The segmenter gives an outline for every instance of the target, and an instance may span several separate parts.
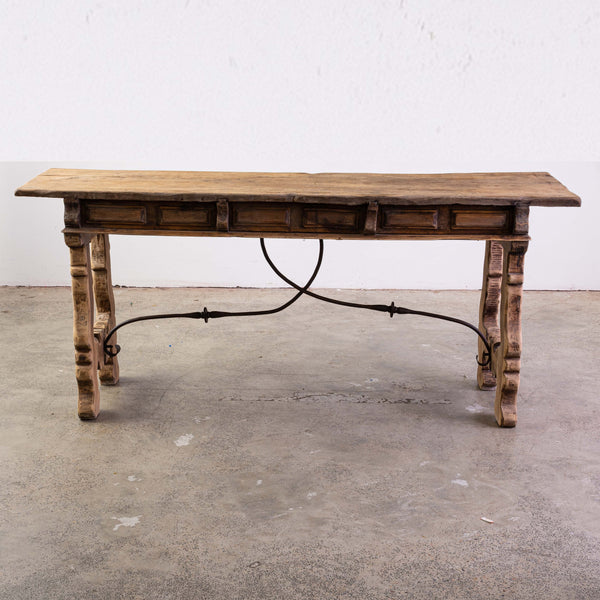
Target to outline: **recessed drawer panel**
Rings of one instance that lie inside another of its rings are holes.
[[[498,210],[480,211],[455,209],[452,214],[452,229],[457,230],[494,230],[507,228],[508,223],[508,211],[504,210]]]
[[[230,229],[245,231],[288,231],[290,223],[290,208],[285,206],[274,206],[246,205],[239,203],[232,206],[232,220]]]
[[[86,211],[86,220],[90,223],[109,224],[137,225],[146,223],[146,210],[144,206],[128,206],[120,205],[116,206],[97,204],[88,204]]]
[[[385,229],[410,229],[433,230],[438,228],[438,209],[424,210],[416,210],[412,209],[384,207],[382,211],[382,227]]]
[[[355,209],[315,207],[303,209],[302,222],[302,228],[314,231],[356,231],[358,227],[360,212],[358,207]]]
[[[211,224],[211,211],[209,207],[205,206],[183,206],[179,207],[168,206],[159,208],[158,223],[163,226],[189,226],[192,228],[208,228]]]

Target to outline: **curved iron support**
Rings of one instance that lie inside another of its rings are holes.
[[[293,286],[299,291],[296,295],[283,304],[273,309],[250,311],[227,312],[225,311],[208,311],[205,306],[202,312],[180,313],[173,313],[153,315],[137,317],[124,321],[109,331],[105,338],[103,347],[106,354],[112,357],[116,356],[120,352],[121,348],[117,343],[115,346],[108,344],[109,340],[117,330],[124,326],[135,322],[147,320],[170,318],[183,318],[202,319],[207,323],[209,318],[218,318],[238,316],[258,316],[274,314],[285,309],[298,300],[306,291],[313,282],[321,268],[324,250],[324,245],[323,240],[319,240],[319,253],[316,265],[309,279],[305,285],[301,287],[296,284]]]
[[[391,318],[395,314],[410,314],[423,316],[457,323],[467,327],[474,331],[481,339],[486,349],[483,357],[484,361],[481,362],[477,359],[478,364],[482,366],[489,364],[491,357],[491,349],[489,343],[481,331],[471,323],[457,318],[430,312],[420,311],[402,307],[396,307],[392,301],[390,305],[373,304],[369,305],[339,300],[318,294],[309,290],[304,290],[305,294],[316,299],[330,303],[343,306],[373,310],[381,312],[388,312]],[[300,289],[298,285],[280,272],[269,256],[264,241],[261,237],[260,241],[263,254],[267,262],[273,271],[285,282],[296,289]]]
[[[261,250],[266,261],[278,277],[299,292],[285,303],[273,309],[231,312],[223,311],[208,311],[206,307],[200,312],[159,314],[132,318],[122,322],[108,332],[104,342],[104,352],[109,356],[114,357],[120,352],[121,348],[118,344],[114,346],[108,343],[110,339],[117,330],[126,325],[139,321],[170,318],[185,318],[202,319],[207,323],[209,318],[218,318],[240,316],[258,316],[274,314],[283,310],[298,300],[303,294],[322,301],[337,305],[371,310],[388,313],[392,317],[396,314],[409,314],[423,316],[456,323],[469,328],[477,334],[487,350],[483,354],[483,361],[476,360],[479,365],[486,366],[491,362],[491,347],[483,333],[471,323],[457,318],[445,315],[395,306],[393,301],[390,305],[376,304],[364,304],[340,300],[322,295],[309,290],[321,267],[324,249],[323,239],[319,239],[319,254],[316,266],[311,276],[305,285],[301,286],[284,275],[276,266],[271,259],[267,251],[264,238],[260,238]]]

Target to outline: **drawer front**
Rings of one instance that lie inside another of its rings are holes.
[[[259,237],[263,234],[280,234],[284,237],[376,237],[392,239],[414,239],[434,237],[456,239],[489,239],[513,235],[522,236],[527,234],[527,209],[511,206],[437,205],[426,206],[382,204],[372,201],[330,204],[304,203],[295,199],[291,202],[231,201],[226,198],[207,197],[201,201],[142,201],[112,202],[105,200],[81,200],[65,204],[65,225],[73,227],[87,227],[99,231],[107,231],[173,235],[179,232],[202,235],[235,235]]]
[[[455,231],[504,231],[508,228],[510,219],[509,218],[510,214],[508,209],[478,210],[460,209],[453,209],[451,217],[451,228]]]
[[[302,217],[302,229],[306,231],[315,232],[357,232],[360,219],[360,207],[347,208],[325,207],[311,207],[309,208],[303,208]]]
[[[209,229],[213,227],[215,219],[214,214],[214,209],[212,206],[200,205],[182,205],[180,206],[160,206],[158,210],[158,225],[163,227],[170,228]]]
[[[117,206],[98,203],[89,203],[84,211],[85,219],[89,224],[121,225],[123,226],[132,225],[137,226],[146,224],[147,218],[146,208],[144,206],[128,205],[117,205]]]
[[[283,205],[265,205],[237,203],[232,203],[229,227],[231,231],[251,231],[287,232],[290,228],[290,207]]]
[[[381,226],[383,230],[392,231],[414,230],[412,229],[433,231],[438,229],[439,219],[439,209],[418,209],[391,207],[382,207]]]

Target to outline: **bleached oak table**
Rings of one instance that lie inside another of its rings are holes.
[[[524,256],[528,246],[528,219],[530,206],[580,206],[580,199],[547,173],[491,173],[418,175],[380,174],[339,174],[125,171],[50,169],[15,191],[17,196],[58,197],[64,199],[64,238],[70,250],[74,319],[74,338],[79,417],[93,420],[99,413],[98,373],[101,384],[117,384],[119,376],[117,356],[108,349],[116,348],[116,332],[106,339],[116,325],[109,252],[109,234],[198,236],[362,239],[367,240],[486,240],[486,245],[479,319],[479,355],[478,382],[481,389],[496,387],[495,414],[499,426],[515,426],[521,351],[521,307]],[[392,306],[378,308],[387,312],[427,314]],[[194,318],[231,315],[205,311]],[[300,295],[309,288],[295,286]]]

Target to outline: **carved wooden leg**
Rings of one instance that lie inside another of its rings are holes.
[[[99,390],[97,374],[98,364],[98,352],[97,345],[94,335],[94,313],[90,259],[89,240],[78,234],[65,234],[65,240],[70,250],[73,304],[74,308],[74,338],[76,369],[76,375],[78,387],[78,414],[81,419],[94,419],[99,414]]]
[[[117,357],[110,357],[104,354],[102,349],[106,334],[115,326],[115,307],[111,276],[110,251],[109,239],[107,234],[98,234],[91,239],[91,266],[93,277],[93,284],[97,316],[94,326],[94,333],[103,356],[99,357],[100,366],[99,377],[102,385],[113,385],[119,382],[119,367]],[[111,338],[110,342],[114,347],[117,341],[115,333]]]
[[[520,362],[522,341],[521,324],[521,311],[524,263],[524,258],[528,245],[527,241],[515,241],[511,242],[502,242],[503,250],[503,260],[500,315],[501,342],[494,354],[493,366],[495,370],[497,382],[495,405],[495,414],[498,425],[505,427],[515,427],[517,419],[516,406],[520,375]]]
[[[502,263],[503,251],[500,242],[486,241],[483,278],[479,317],[479,327],[486,337],[492,349],[494,345],[500,342],[500,333],[499,316],[502,274]],[[491,364],[483,366],[478,366],[477,375],[478,384],[481,389],[492,389],[496,387],[496,378],[491,369]],[[478,352],[479,362],[483,362],[486,350],[483,342],[479,338]]]

